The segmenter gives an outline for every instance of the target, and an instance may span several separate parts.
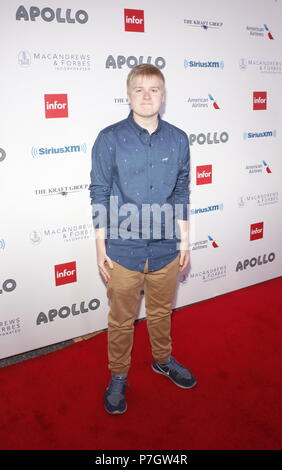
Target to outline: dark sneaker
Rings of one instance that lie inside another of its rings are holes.
[[[125,390],[127,385],[126,376],[121,374],[113,374],[109,384],[105,392],[104,399],[104,405],[107,412],[111,414],[122,414],[127,410],[127,406],[125,398]]]
[[[164,375],[171,379],[176,385],[182,388],[191,388],[195,386],[197,382],[195,378],[191,372],[186,368],[180,364],[171,356],[170,356],[169,360],[164,364],[160,364],[155,361],[152,362],[152,369],[156,372],[160,374]]]

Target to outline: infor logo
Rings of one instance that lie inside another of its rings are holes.
[[[44,95],[45,105],[45,117],[48,118],[67,118],[68,116],[68,98],[67,94],[46,94]]]
[[[265,91],[261,91],[263,92],[253,92],[253,110],[266,110],[267,108],[267,92]]]
[[[62,264],[56,265],[54,266],[55,272],[55,282],[56,286],[63,285],[63,284],[72,283],[77,281],[76,268],[76,262],[74,261],[75,262],[70,262]]]
[[[264,223],[262,222],[258,222],[260,223],[251,224],[250,229],[250,241],[258,239],[263,238],[263,233]]]
[[[124,15],[125,31],[142,32],[144,32],[144,10],[143,10],[124,9]]]
[[[197,185],[210,184],[212,183],[212,165],[206,165],[202,166],[197,166],[196,169],[196,183]]]

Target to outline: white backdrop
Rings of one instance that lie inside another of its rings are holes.
[[[0,195],[0,338],[1,358],[106,328],[108,308],[105,288],[97,271],[88,186],[91,161],[91,148],[100,129],[127,116],[129,110],[126,100],[125,81],[130,68],[141,61],[161,66],[167,82],[167,99],[163,118],[186,131],[191,142],[191,261],[188,276],[180,276],[175,307],[186,305],[281,275],[281,238],[282,234],[281,205],[281,136],[282,132],[281,73],[282,56],[281,21],[282,8],[279,0],[239,0],[235,2],[220,0],[133,1],[107,0],[46,0],[1,2],[0,29],[0,54],[2,65],[0,77]],[[126,26],[136,31],[125,31],[125,15],[128,19]],[[211,172],[212,180],[200,176]],[[145,316],[143,301],[139,316]]]

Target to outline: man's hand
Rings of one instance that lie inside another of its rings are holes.
[[[99,270],[100,273],[103,279],[106,283],[108,282],[110,278],[110,274],[106,268],[105,265],[106,261],[111,270],[112,269],[114,268],[113,265],[112,260],[108,257],[106,253],[105,242],[105,228],[95,229],[96,243],[96,248],[97,262]]]
[[[190,256],[189,250],[180,250],[179,267],[179,271],[182,272],[187,266],[189,262]]]
[[[97,261],[99,269],[99,271],[103,279],[107,284],[110,279],[110,274],[106,268],[105,265],[106,261],[111,270],[113,267],[112,260],[105,254],[107,253],[98,253],[97,251]]]
[[[190,256],[189,250],[188,231],[188,221],[186,220],[178,220],[178,223],[180,231],[180,242],[178,246],[178,248],[180,251],[179,266],[179,270],[180,272],[184,270],[187,266],[189,262]]]

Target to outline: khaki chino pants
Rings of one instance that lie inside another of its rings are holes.
[[[142,272],[130,270],[112,260],[114,269],[107,268],[111,277],[107,285],[107,295],[109,300],[110,310],[108,316],[108,352],[109,370],[114,374],[127,374],[131,365],[131,356],[134,334],[134,325],[141,296],[140,291],[144,289],[147,324],[153,359],[162,364],[170,355],[172,350],[171,331],[171,321],[172,303],[174,298],[179,268],[179,254],[172,262],[159,270],[148,272],[148,259]]]

